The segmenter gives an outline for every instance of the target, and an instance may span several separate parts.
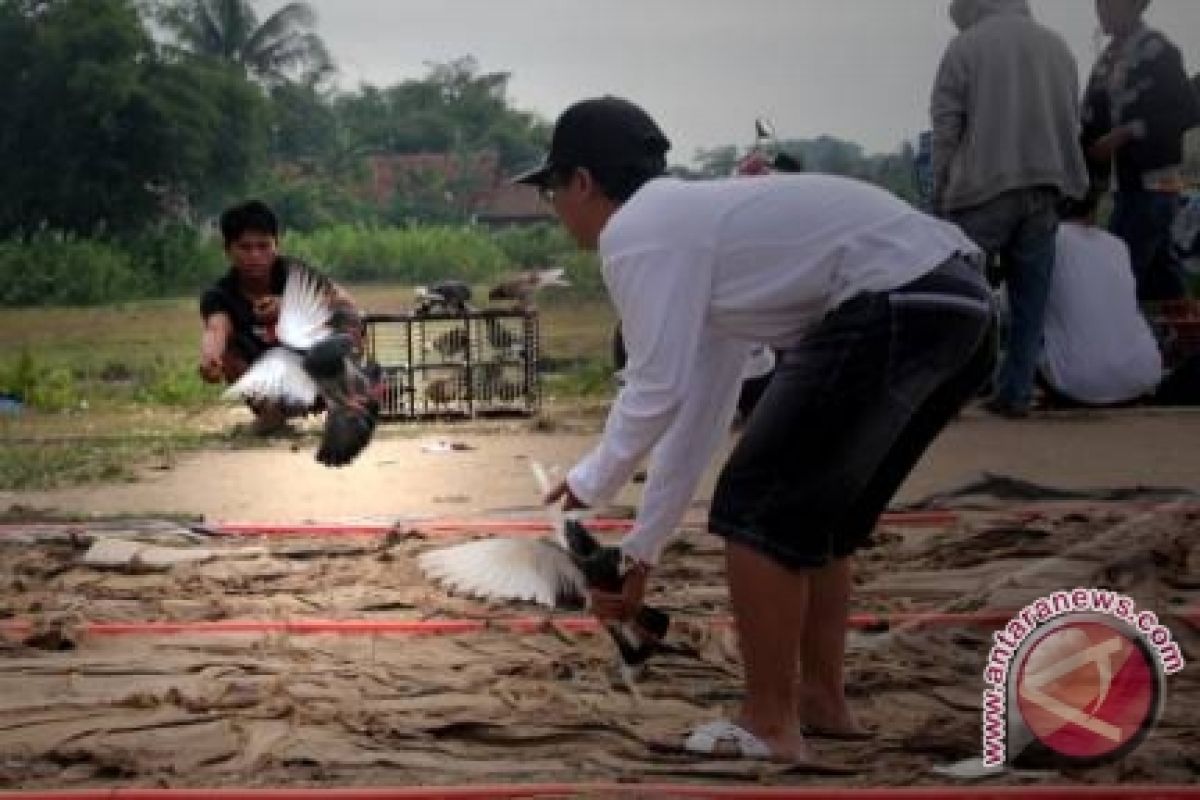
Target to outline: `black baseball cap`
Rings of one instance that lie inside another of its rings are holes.
[[[635,165],[662,158],[672,145],[651,117],[641,107],[621,98],[607,95],[578,102],[569,107],[559,116],[553,131],[550,148],[541,165],[513,178],[514,183],[544,186],[552,173],[561,167],[578,167]]]

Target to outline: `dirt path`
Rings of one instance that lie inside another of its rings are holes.
[[[553,781],[659,780],[815,785],[946,784],[934,768],[978,755],[982,671],[990,633],[978,626],[857,630],[848,641],[848,693],[860,716],[879,735],[869,743],[814,742],[817,753],[851,771],[836,778],[786,774],[777,766],[686,756],[655,745],[736,707],[741,683],[735,644],[728,629],[711,623],[729,614],[719,541],[687,535],[675,543],[652,588],[651,601],[673,614],[672,652],[655,658],[636,698],[615,677],[611,645],[602,637],[548,626],[517,635],[498,627],[462,636],[248,634],[98,635],[80,627],[88,621],[358,620],[489,619],[551,613],[525,605],[452,596],[419,574],[417,555],[467,535],[282,540],[208,539],[198,544],[221,552],[212,560],[160,570],[96,568],[84,559],[91,537],[133,537],[159,527],[119,523],[9,528],[0,548],[0,788],[421,785]],[[1107,586],[1123,591],[1168,622],[1189,664],[1200,656],[1200,628],[1180,615],[1199,601],[1200,515],[1189,505],[1062,507],[1049,503],[1033,518],[1023,500],[959,498],[954,519],[941,529],[885,525],[856,561],[855,612],[1011,610],[1064,586]],[[527,460],[568,464],[593,441],[590,433],[470,433],[448,427],[420,438],[383,437],[354,468],[334,473],[314,465],[308,447],[191,454],[168,471],[150,471],[141,482],[2,499],[65,511],[150,514],[183,511],[220,519],[295,520],[419,514],[536,513]],[[1200,490],[1200,414],[1121,412],[1009,423],[969,414],[942,437],[902,492],[907,500],[958,485],[983,470],[1065,487],[1177,486]],[[1152,737],[1119,763],[1094,769],[1005,774],[990,780],[1001,783],[1193,783],[1198,776],[1200,673],[1190,667],[1169,680],[1170,701]],[[422,449],[441,434],[475,449],[437,453]],[[181,548],[197,546],[193,533],[166,523],[176,540],[154,540]]]
[[[813,741],[823,759],[843,765],[850,774],[818,778],[755,762],[717,761],[661,749],[694,725],[735,710],[741,689],[736,646],[729,629],[711,623],[729,612],[723,588],[721,551],[716,541],[698,536],[675,546],[656,581],[650,600],[672,614],[671,653],[656,655],[635,697],[615,677],[612,646],[604,638],[552,625],[519,634],[493,629],[453,636],[186,633],[103,636],[80,629],[85,620],[205,623],[227,620],[411,620],[433,617],[484,620],[551,612],[516,603],[484,602],[449,595],[420,576],[414,557],[448,539],[206,540],[225,557],[161,571],[100,569],[87,565],[79,527],[70,535],[21,542],[10,534],[0,544],[0,633],[20,619],[34,623],[32,631],[0,639],[0,789],[120,786],[346,786],[641,780],[839,785],[953,784],[934,769],[978,754],[981,680],[990,633],[979,627],[903,627],[855,631],[848,642],[848,693],[863,722],[879,733],[872,742]],[[858,560],[854,610],[878,612],[941,608],[966,601],[987,609],[1015,609],[1040,593],[1070,585],[1118,587],[1169,622],[1189,662],[1197,657],[1197,630],[1174,613],[1195,606],[1199,516],[1176,508],[1151,513],[1115,506],[1087,514],[1049,511],[1037,521],[1016,524],[1005,509],[966,513],[946,529],[884,528]],[[1200,674],[1187,668],[1170,679],[1170,702],[1152,737],[1120,763],[1084,771],[1012,772],[990,779],[1000,783],[1187,783],[1196,781]],[[130,537],[119,526],[82,535]],[[1136,524],[1137,538],[1111,535]],[[185,535],[171,546],[192,547]]]
[[[567,468],[595,441],[595,433],[539,433],[516,426],[495,433],[464,432],[463,426],[446,425],[416,434],[412,428],[388,427],[355,465],[332,471],[313,462],[311,441],[238,451],[205,451],[186,455],[168,469],[147,469],[137,482],[76,488],[51,492],[0,493],[0,509],[14,504],[69,513],[191,514],[214,520],[288,521],[495,513],[535,513],[536,496],[527,463],[531,459]],[[1064,487],[1174,486],[1200,490],[1200,412],[1131,410],[1099,412],[1064,413],[1018,422],[1000,420],[972,411],[943,433],[901,491],[898,501],[907,501],[960,483],[983,470]],[[471,450],[434,453],[422,448],[439,439],[467,444]],[[716,471],[714,466],[695,502],[703,507]],[[630,486],[617,502],[636,503],[638,487]]]

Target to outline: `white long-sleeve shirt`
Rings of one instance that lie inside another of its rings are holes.
[[[795,343],[830,310],[859,293],[891,290],[921,276],[956,253],[973,254],[979,251],[957,227],[925,215],[880,188],[835,176],[807,174],[689,182],[664,177],[646,184],[609,219],[598,242],[604,280],[621,319],[628,355],[624,384],[610,412],[600,444],[567,474],[572,493],[590,506],[610,501],[653,447],[652,465],[636,525],[621,545],[627,554],[653,564],[684,514],[697,485],[732,419],[743,368],[754,342],[781,348]]]
[[[1041,368],[1045,377],[1057,390],[1080,402],[1099,405],[1121,403],[1152,392],[1162,377],[1162,360],[1154,335],[1138,307],[1135,281],[1126,244],[1100,228],[1067,222],[1060,226],[1056,244],[1056,258],[1045,314],[1044,347]]]

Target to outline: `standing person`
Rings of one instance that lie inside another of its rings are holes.
[[[1183,135],[1200,123],[1200,102],[1187,78],[1180,51],[1160,32],[1147,27],[1142,19],[1150,0],[1097,0],[1096,9],[1102,31],[1112,38],[1093,69],[1086,92],[1083,111],[1083,142],[1097,189],[1105,188],[1115,165],[1117,186],[1109,229],[1129,246],[1140,301],[1160,301],[1186,297],[1186,286],[1179,263],[1171,248],[1171,230],[1182,192]]]
[[[841,177],[810,174],[689,182],[663,177],[669,142],[645,111],[623,99],[605,97],[578,102],[559,116],[544,165],[516,180],[539,187],[579,246],[599,252],[604,280],[622,323],[629,360],[600,442],[545,499],[569,509],[604,503],[614,496],[652,449],[653,462],[635,527],[622,543],[624,589],[618,594],[593,593],[592,610],[600,617],[629,619],[641,605],[648,578],[732,419],[745,363],[754,344],[765,343],[778,352],[778,367],[722,473],[712,504],[709,529],[726,540],[727,575],[745,670],[745,697],[739,717],[699,727],[684,744],[697,752],[813,763],[802,729],[833,735],[864,734],[845,700],[843,671],[852,552],[866,543],[880,514],[933,438],[977,388],[992,366],[990,293],[973,260],[979,249],[954,226],[925,215],[881,189]]]
[[[250,201],[222,212],[219,222],[230,270],[201,295],[200,306],[203,325],[199,371],[204,380],[211,383],[234,383],[265,352],[276,345],[274,330],[290,266],[299,260],[278,254],[279,225],[276,215],[265,203]],[[288,408],[274,401],[257,400],[250,405],[255,415],[255,431],[261,434],[271,434],[285,428],[289,417],[301,416],[317,409]],[[336,301],[346,315],[357,315],[353,301],[345,291],[334,285]]]
[[[1031,18],[1027,0],[953,0],[948,12],[960,32],[944,52],[931,97],[933,184],[932,211],[959,225],[979,246],[1002,260],[1012,320],[988,410],[1008,417],[1024,417],[1030,408],[1042,336],[1044,309],[1054,262],[1057,204],[1061,196],[1080,197],[1086,192],[1087,172],[1079,141],[1079,86],[1076,62],[1063,39]]]
[[[1052,393],[1074,403],[1099,406],[1124,404],[1151,395],[1162,378],[1164,364],[1156,340],[1139,307],[1128,249],[1123,241],[1095,225],[1095,199],[1087,201],[1063,203],[1063,222],[1058,232],[1056,261],[1046,312],[1044,351],[1040,370]]]

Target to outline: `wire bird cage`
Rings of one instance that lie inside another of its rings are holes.
[[[499,415],[530,416],[540,410],[541,392],[538,364],[539,342],[537,314],[484,309],[463,314],[370,314],[364,319],[366,355],[380,365],[384,381],[381,413],[384,418],[405,419]]]

